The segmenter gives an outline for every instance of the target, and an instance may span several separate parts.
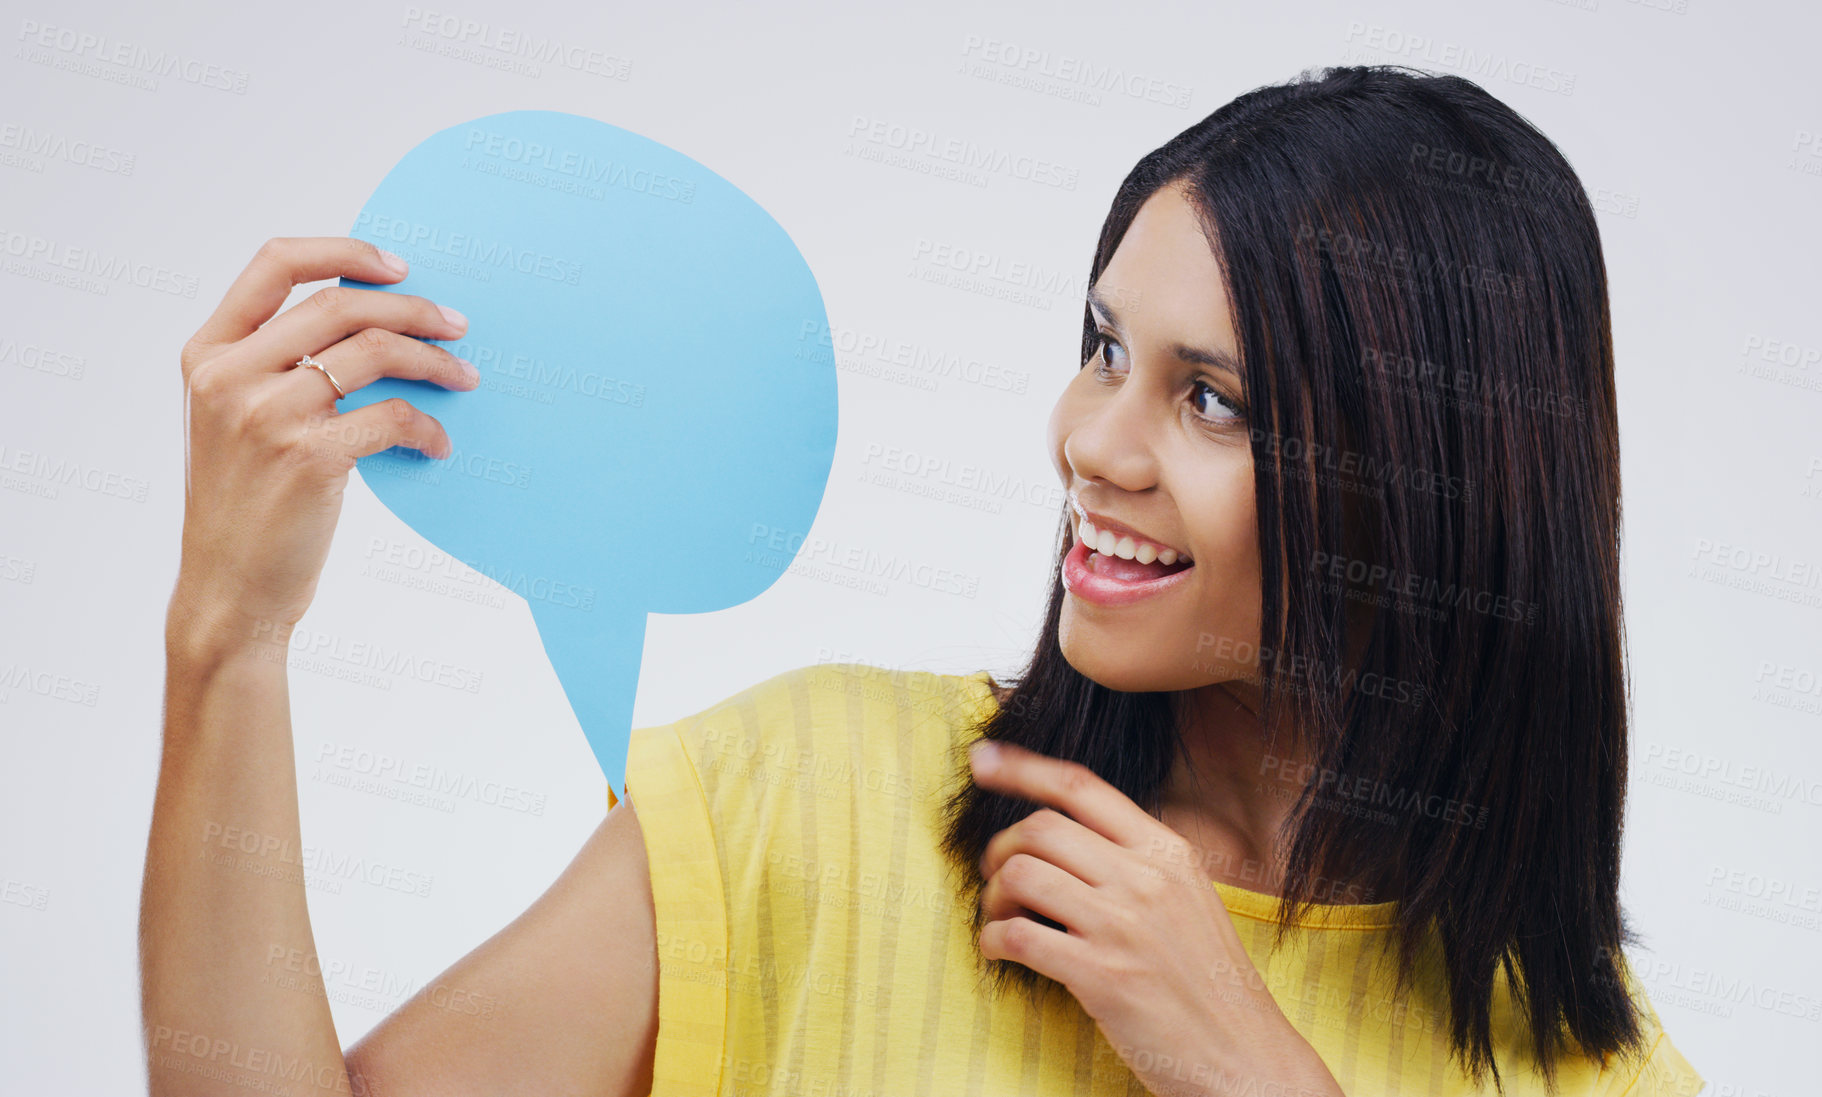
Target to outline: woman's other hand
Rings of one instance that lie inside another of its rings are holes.
[[[283,314],[274,315],[297,284],[341,276],[369,283],[392,283],[406,276],[404,261],[364,241],[346,237],[281,237],[268,240],[232,284],[217,308],[181,351],[185,392],[185,508],[180,569],[167,626],[191,650],[261,640],[284,642],[313,599],[355,459],[397,444],[437,457],[448,456],[452,443],[439,422],[401,398],[389,399],[338,415],[336,386],[321,371],[296,365],[305,354],[321,364],[348,393],[384,376],[430,380],[450,389],[473,389],[479,382],[474,368],[447,350],[412,336],[451,340],[466,331],[466,319],[420,296],[336,285],[322,288]]]
[[[970,756],[975,781],[986,789],[1045,805],[993,837],[982,856],[984,926],[979,943],[984,956],[1017,962],[1065,985],[1150,1093],[1175,1095],[1256,1092],[1340,1097],[1341,1091],[1316,1051],[1291,1024],[1272,998],[1189,843],[1087,767],[1004,743],[991,743],[993,749]],[[1062,931],[1036,920],[1035,913],[1065,926]]]

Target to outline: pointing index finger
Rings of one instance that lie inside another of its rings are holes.
[[[970,761],[977,784],[1008,795],[1041,803],[1064,813],[1117,844],[1130,849],[1143,849],[1157,820],[1085,765],[1035,752],[1010,743],[983,739],[970,749]]]

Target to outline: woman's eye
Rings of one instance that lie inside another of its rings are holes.
[[[1104,375],[1106,371],[1103,367],[1111,364],[1108,359],[1109,352],[1116,349],[1124,350],[1104,332],[1097,332],[1094,347],[1091,351],[1090,359],[1096,363],[1096,373]]]
[[[1195,400],[1204,405],[1197,410],[1204,418],[1216,421],[1234,420],[1243,418],[1245,412],[1233,400],[1203,381],[1199,380],[1195,382],[1198,391]],[[1211,406],[1202,402],[1211,399],[1217,402]]]
[[[1193,382],[1195,390],[1191,398],[1197,414],[1206,421],[1214,423],[1231,423],[1245,420],[1245,409],[1205,380],[1198,378]],[[1124,348],[1106,333],[1097,331],[1089,360],[1094,362],[1096,376],[1108,377],[1114,351],[1124,356]]]

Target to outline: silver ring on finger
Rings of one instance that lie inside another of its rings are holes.
[[[297,361],[292,368],[302,367],[313,368],[317,370],[326,378],[336,391],[336,400],[338,401],[346,396],[344,389],[324,366],[306,353],[302,358]]]

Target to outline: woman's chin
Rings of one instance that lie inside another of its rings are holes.
[[[1105,688],[1125,692],[1148,692],[1181,690],[1207,683],[1196,678],[1190,666],[1172,668],[1154,646],[1116,643],[1110,637],[1104,642],[1092,635],[1092,631],[1069,627],[1066,610],[1059,629],[1059,646],[1066,661],[1079,673]]]

